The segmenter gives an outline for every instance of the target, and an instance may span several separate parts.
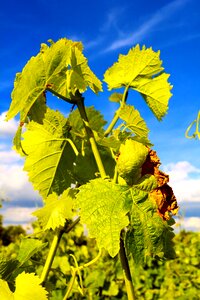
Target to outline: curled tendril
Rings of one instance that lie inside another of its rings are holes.
[[[196,138],[200,139],[200,133],[199,129],[200,121],[200,111],[199,111],[196,119],[192,122],[191,123],[188,127],[185,134],[186,138],[190,139],[195,138],[196,140]],[[195,130],[193,134],[191,136],[190,132],[192,128],[195,125],[193,124],[197,124],[195,126]]]
[[[70,296],[72,289],[75,283],[76,276],[78,275],[80,284],[80,287],[78,284],[78,289],[81,295],[84,296],[84,290],[82,276],[80,271],[87,267],[91,266],[92,264],[96,263],[101,256],[102,255],[102,251],[103,250],[99,249],[99,252],[97,256],[93,259],[87,263],[81,266],[79,266],[77,261],[74,255],[70,254],[74,261],[75,267],[71,266],[71,271],[72,277],[69,284],[65,295],[63,299],[63,300],[67,300]]]

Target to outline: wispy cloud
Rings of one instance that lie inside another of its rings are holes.
[[[131,33],[128,37],[121,37],[111,43],[111,45],[107,47],[108,48],[104,51],[107,52],[111,51],[127,46],[129,46],[141,41],[144,38],[159,24],[168,18],[174,13],[184,6],[183,5],[189,0],[176,0],[166,5],[159,10],[155,12],[152,16],[137,29]]]
[[[28,207],[15,207],[11,206],[13,207],[9,207],[3,210],[4,223],[7,224],[18,224],[29,223],[36,219],[33,217],[32,212],[36,210],[36,207],[26,208]]]
[[[181,230],[195,231],[199,232],[200,230],[200,218],[198,217],[190,217],[186,218],[181,218],[176,220],[176,223],[174,227],[175,227],[175,231],[177,232]]]
[[[100,46],[101,45],[105,44],[105,42],[108,37],[108,33],[110,33],[110,31],[115,32],[117,36],[124,36],[122,31],[119,25],[119,21],[124,12],[126,8],[121,6],[119,7],[121,8],[117,7],[112,8],[112,10],[108,11],[105,16],[105,19],[102,26],[99,28],[99,32],[95,38],[96,39],[88,40],[83,38],[82,40],[84,44],[85,49],[89,50]]]
[[[7,136],[12,137],[14,135],[17,129],[18,125],[18,123],[16,119],[13,119],[7,122],[6,120],[5,122],[6,116],[6,112],[3,112],[0,116],[0,137],[5,137],[3,136],[9,137]]]
[[[101,32],[104,33],[105,33],[111,30],[114,30],[119,36],[124,35],[124,33],[121,28],[119,24],[119,20],[121,19],[123,14],[126,10],[126,7],[121,6],[119,7],[115,7],[107,13],[106,18],[104,23],[100,29]]]
[[[197,168],[188,162],[186,161],[180,161],[180,162],[168,164],[169,165],[164,166],[164,171],[168,174],[170,178],[170,182],[169,182],[173,189],[177,199],[179,203],[182,202],[199,202],[200,204],[200,169]]]

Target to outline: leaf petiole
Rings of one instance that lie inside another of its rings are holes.
[[[116,124],[119,119],[119,117],[120,111],[124,104],[126,103],[128,95],[129,85],[127,85],[124,91],[121,103],[120,102],[120,106],[117,111],[116,111],[114,116],[110,124],[106,130],[104,134],[105,137],[107,137],[110,133]]]

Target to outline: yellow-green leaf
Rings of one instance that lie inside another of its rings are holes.
[[[44,287],[42,287],[41,282],[39,277],[33,273],[28,273],[22,272],[24,273],[19,274],[16,279],[16,288],[14,294],[14,300],[37,300],[35,299],[42,300],[47,300],[47,294],[48,294]]]
[[[71,173],[73,168],[73,164],[76,156],[72,147],[69,132],[70,128],[67,120],[61,113],[48,109],[42,124],[37,123],[33,121],[30,122],[27,127],[27,131],[23,134],[22,147],[27,155],[24,167],[24,170],[28,172],[29,179],[32,183],[35,189],[45,198],[53,192],[60,194],[71,185],[72,181]]]
[[[7,282],[1,279],[0,280],[0,299],[3,300],[15,300],[14,297],[13,293],[10,290]]]
[[[72,208],[75,191],[71,189],[68,189],[63,192],[63,194],[59,197],[54,193],[48,196],[46,200],[45,201],[45,205],[44,207],[39,209],[32,213],[33,215],[37,217],[39,222],[42,226],[44,231],[45,230],[51,229],[55,230],[58,227],[63,226],[65,225],[66,219],[71,219],[73,215]]]
[[[8,285],[6,281],[0,279],[0,299],[3,300],[48,300],[47,295],[49,294],[48,293],[43,286],[42,288],[41,282],[39,277],[33,273],[27,273],[23,272],[17,276],[15,282],[16,288],[13,294]]]
[[[148,134],[149,130],[144,120],[140,115],[139,111],[134,108],[133,106],[127,105],[123,105],[119,113],[120,118],[126,122],[126,123],[125,127],[130,130],[136,135],[140,137],[146,138],[148,141]]]
[[[36,101],[43,102],[44,98],[44,94],[46,90],[50,90],[56,94],[60,93],[63,98],[66,98],[70,101],[72,95],[74,95],[77,90],[82,93],[89,87],[96,93],[102,89],[101,84],[99,80],[90,69],[87,63],[87,59],[82,55],[82,44],[64,38],[59,40],[55,43],[51,43],[50,46],[42,44],[40,52],[29,60],[21,72],[16,75],[14,87],[12,94],[12,101],[7,116],[8,121],[20,112],[21,114],[21,121],[24,121],[31,110]],[[39,112],[39,117],[41,117],[41,112]],[[34,107],[38,110],[40,108]]]
[[[99,249],[100,248],[104,247],[109,253],[113,258],[119,252],[120,244],[120,234],[121,230],[129,224],[129,220],[127,214],[130,209],[131,203],[130,196],[127,190],[127,186],[122,186],[115,184],[111,181],[105,180],[99,178],[92,180],[79,188],[80,190],[76,197],[76,205],[80,210],[81,221],[88,226],[90,236],[96,238]]]
[[[156,52],[151,49],[153,48],[146,48],[144,45],[141,50],[139,45],[138,45],[130,50],[127,55],[120,55],[118,61],[104,73],[104,80],[108,85],[109,90],[124,87],[124,86],[130,88],[134,89],[141,93],[145,100],[148,105],[152,111],[159,120],[166,114],[168,107],[168,102],[171,95],[170,91],[172,87],[170,85],[167,80],[168,80],[169,75],[164,73],[162,75],[161,73],[164,69],[162,66],[162,62],[160,59],[160,51]]]

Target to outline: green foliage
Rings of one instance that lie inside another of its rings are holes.
[[[159,57],[160,52],[155,52],[150,48],[146,48],[145,46],[140,50],[139,44],[134,48],[130,49],[127,55],[120,55],[117,63],[107,70],[104,76],[104,80],[108,85],[109,90],[123,87],[123,86],[132,88],[139,92],[143,97],[154,114],[159,120],[166,114],[168,107],[168,101],[171,96],[170,90],[171,88],[169,83],[167,82],[169,75],[161,72],[163,71],[162,62]]]
[[[33,215],[37,217],[40,224],[43,229],[43,230],[47,230],[52,229],[54,230],[59,227],[64,227],[65,223],[67,219],[71,219],[73,216],[72,208],[73,206],[73,199],[75,196],[75,191],[72,189],[68,189],[63,192],[63,193],[58,200],[58,196],[54,193],[53,193],[46,198],[45,205],[44,207],[39,209],[32,213]]]
[[[43,120],[43,124],[32,121],[27,125],[27,130],[23,135],[22,147],[27,156],[25,161],[24,170],[28,172],[29,178],[35,189],[37,189],[44,198],[53,192],[60,194],[71,185],[72,181],[71,172],[76,155],[75,156],[73,145],[70,138],[70,129],[69,124],[65,118],[58,112],[48,109]]]
[[[128,105],[124,105],[121,109],[119,115],[119,116],[122,120],[126,122],[126,128],[130,130],[139,137],[148,139],[148,135],[149,129],[148,129],[146,124],[142,117],[141,117],[139,112],[132,106]]]
[[[8,286],[7,282],[4,281],[0,279],[0,283],[1,299],[4,300],[29,300],[36,299],[47,300],[47,293],[44,288],[40,285],[40,281],[39,277],[32,273],[27,274],[23,272],[16,277],[16,288],[14,293],[11,292]]]
[[[146,263],[148,256],[167,258],[173,254],[172,239],[173,235],[170,221],[163,220],[158,213],[158,203],[149,196],[157,189],[158,184],[154,168],[146,168],[146,174],[142,173],[144,164],[148,161],[151,143],[148,138],[149,130],[143,118],[133,105],[127,104],[129,90],[133,89],[139,92],[159,121],[167,112],[171,87],[168,81],[169,74],[164,73],[160,53],[144,46],[140,51],[139,45],[129,51],[127,55],[120,55],[118,61],[104,73],[104,79],[110,90],[119,88],[124,89],[123,93],[112,93],[110,100],[118,103],[119,107],[106,130],[106,122],[100,112],[93,107],[85,107],[83,93],[89,88],[96,94],[103,89],[101,82],[89,68],[87,60],[84,56],[82,44],[63,38],[56,42],[50,41],[50,45],[42,44],[39,53],[28,61],[21,73],[16,75],[10,108],[7,115],[8,120],[20,113],[20,123],[14,139],[14,147],[25,159],[24,168],[34,188],[38,190],[44,201],[44,206],[34,212],[39,224],[34,229],[33,236],[23,240],[16,250],[16,255],[10,258],[2,256],[0,263],[0,273],[2,277],[0,293],[9,299],[47,299],[47,290],[51,299],[80,299],[80,295],[86,299],[103,299],[110,298],[133,299],[133,287],[127,287],[127,298],[124,292],[124,281],[128,281],[129,263],[120,255],[123,271],[117,258],[118,253],[122,254],[124,243],[130,264]],[[48,97],[47,91],[68,103],[72,111],[65,117],[59,112],[48,108]],[[95,239],[99,253],[92,248],[92,256],[86,246],[90,247],[90,238],[77,231],[79,221],[86,226],[90,236]],[[81,252],[77,252],[76,241],[81,247]],[[75,232],[72,239],[70,235],[74,228]],[[94,263],[99,263],[98,268],[94,269]],[[28,286],[22,290],[22,282]],[[47,242],[50,246],[47,253]],[[115,127],[119,120],[119,127]],[[67,239],[63,238],[67,232]]]
[[[76,198],[77,206],[80,210],[81,221],[87,225],[91,237],[95,237],[99,248],[104,247],[109,253],[112,257],[116,256],[119,251],[119,244],[120,234],[121,230],[129,224],[128,218],[126,215],[130,209],[131,205],[130,201],[130,197],[127,191],[127,187],[122,186],[115,184],[112,182],[101,179],[96,179],[91,181],[87,184],[82,186],[79,188],[80,192],[78,193]]]
[[[143,266],[134,264],[132,259],[129,260],[136,294],[136,299],[152,300],[179,299],[199,299],[199,294],[200,284],[199,280],[200,274],[200,246],[199,241],[200,233],[182,231],[174,237],[174,247],[176,251],[176,258],[172,260],[160,260],[148,258],[146,262]],[[97,255],[94,239],[91,239],[84,235],[82,226],[79,224],[69,233],[64,235],[60,245],[49,275],[48,285],[48,289],[52,290],[49,295],[49,300],[63,300],[65,287],[71,276],[70,265],[73,264],[69,254],[75,255],[79,265],[91,260]],[[89,296],[96,300],[117,299],[127,299],[120,262],[116,256],[113,260],[105,252],[95,264],[82,270],[82,278],[85,289],[84,296],[80,296],[78,289],[74,289],[71,295],[70,299],[90,299]],[[41,273],[42,263],[46,258],[48,249],[47,247],[32,256],[32,268],[30,272]],[[0,248],[0,257],[2,251],[4,254],[4,265],[9,263],[5,258],[13,255],[17,252],[16,247],[10,248],[7,245]],[[12,266],[12,273],[16,266],[10,262],[10,266]],[[10,246],[16,246],[13,242]],[[0,268],[2,271],[2,265],[0,262]],[[48,239],[50,243],[50,237]]]
[[[12,95],[12,102],[6,118],[11,120],[19,111],[21,114],[21,120],[24,121],[29,112],[37,100],[39,100],[48,88],[52,88],[55,93],[60,93],[67,98],[72,98],[71,94],[74,95],[77,90],[84,92],[88,86],[96,93],[101,90],[101,84],[100,82],[88,67],[86,58],[81,54],[82,48],[81,43],[73,42],[64,38],[49,46],[45,44],[41,44],[41,49],[37,56],[31,58],[24,68],[22,72],[17,74],[16,76],[14,89]]]
[[[141,168],[146,159],[148,153],[148,149],[142,144],[138,142],[131,139],[127,139],[125,143],[121,145],[120,150],[119,149],[120,154],[117,161],[117,169],[119,173],[120,176],[125,179],[128,184],[131,185],[134,183],[136,183],[141,176]]]

